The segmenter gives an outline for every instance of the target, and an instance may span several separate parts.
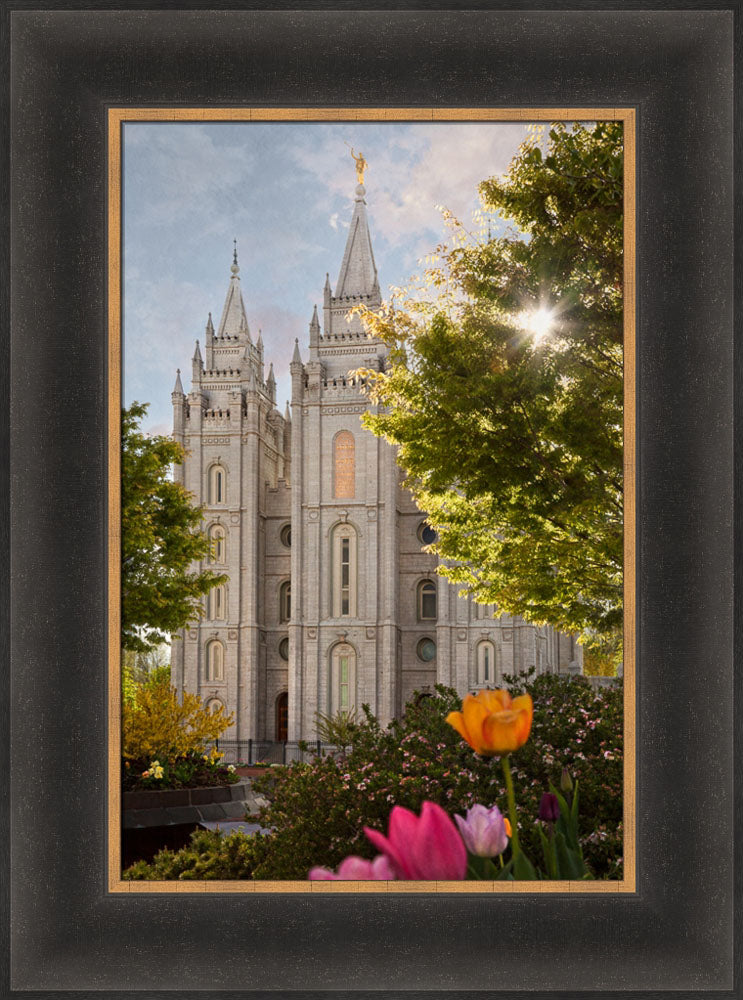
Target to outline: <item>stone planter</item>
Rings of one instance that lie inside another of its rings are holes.
[[[250,779],[243,778],[234,784],[186,789],[170,789],[127,792],[123,794],[122,869],[141,859],[149,861],[164,846],[176,851],[187,844],[193,831],[199,827],[214,828],[215,823],[228,829],[234,824],[256,814],[266,801],[252,791]]]
[[[244,778],[233,784],[183,789],[148,790],[123,793],[123,829],[133,829],[187,824],[198,825],[203,821],[238,820],[256,814],[265,801],[253,792],[249,780]]]

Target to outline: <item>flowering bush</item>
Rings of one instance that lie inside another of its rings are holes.
[[[124,790],[136,787],[153,788],[179,787],[194,784],[216,783],[238,780],[221,763],[222,754],[208,748],[232,723],[232,716],[227,716],[222,708],[213,712],[204,707],[199,696],[185,692],[179,697],[167,674],[162,674],[149,683],[138,687],[131,702],[124,702],[123,721]]]
[[[124,761],[123,787],[124,791],[130,791],[136,788],[143,789],[159,789],[229,784],[239,781],[234,764],[224,765],[222,761],[224,754],[214,748],[208,753],[192,752],[170,761],[166,760],[162,763],[158,760],[151,761],[146,768],[142,768],[142,761]]]
[[[496,763],[473,752],[446,720],[448,713],[459,709],[462,701],[453,690],[437,686],[436,695],[407,705],[404,719],[383,730],[368,710],[358,724],[343,758],[319,757],[308,763],[294,763],[257,780],[256,785],[271,801],[259,816],[263,826],[273,829],[264,859],[256,866],[255,877],[271,879],[302,879],[318,862],[333,870],[350,854],[371,861],[375,851],[364,833],[364,826],[385,830],[394,805],[419,813],[425,800],[441,805],[450,816],[464,813],[475,804],[498,805],[506,816],[507,804],[503,775]],[[622,691],[617,688],[595,691],[583,679],[544,675],[511,681],[512,693],[516,697],[527,688],[534,701],[531,733],[526,743],[513,753],[512,769],[519,791],[519,834],[525,854],[536,859],[543,853],[537,820],[542,794],[561,782],[563,766],[580,782],[580,814],[577,833],[586,863],[597,878],[621,878],[622,754]]]
[[[222,708],[212,712],[204,706],[198,696],[184,691],[181,699],[167,676],[163,676],[154,683],[137,688],[134,703],[123,707],[123,755],[125,759],[135,760],[159,757],[169,761],[200,751],[213,742],[232,724],[233,716],[226,716]]]

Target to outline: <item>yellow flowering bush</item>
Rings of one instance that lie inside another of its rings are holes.
[[[138,688],[133,703],[123,705],[123,757],[130,760],[155,760],[158,764],[163,760],[171,762],[194,753],[203,754],[205,746],[216,741],[233,722],[233,716],[225,714],[222,708],[212,711],[204,707],[199,696],[184,691],[181,699],[165,677],[152,684]]]

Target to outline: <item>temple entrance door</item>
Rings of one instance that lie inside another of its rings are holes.
[[[288,734],[288,692],[282,692],[278,697],[276,703],[276,738],[277,742],[286,742]]]

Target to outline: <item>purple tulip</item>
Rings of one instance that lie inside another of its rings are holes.
[[[374,846],[386,855],[403,880],[464,880],[467,867],[467,854],[465,846],[453,822],[441,807],[430,801],[425,801],[422,806],[420,818],[404,807],[396,806],[391,812],[387,837],[378,831],[365,827],[364,831]]]
[[[560,814],[559,805],[557,797],[552,793],[545,792],[542,796],[539,808],[539,819],[547,823],[552,823],[556,822]]]
[[[458,815],[454,817],[465,845],[470,854],[480,857],[491,858],[501,854],[508,844],[508,836],[504,818],[497,806],[487,807],[481,804],[475,804],[467,810],[466,818]]]
[[[326,868],[315,867],[309,871],[308,880],[395,880],[397,876],[387,857],[380,854],[374,861],[368,861],[356,856],[350,856],[344,859],[339,866],[337,874]]]

